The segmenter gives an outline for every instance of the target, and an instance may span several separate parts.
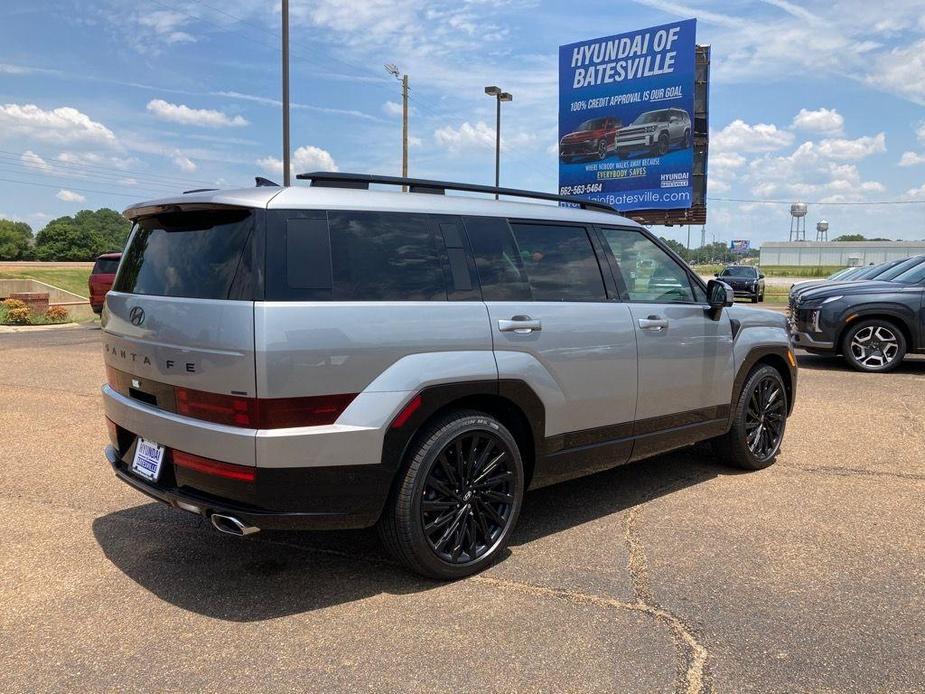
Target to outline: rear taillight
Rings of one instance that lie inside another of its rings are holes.
[[[177,408],[177,412],[182,415],[228,425],[256,428],[257,419],[256,412],[256,399],[238,396],[231,396],[176,387],[175,391]]]
[[[233,480],[248,482],[254,482],[256,477],[256,468],[221,462],[181,451],[173,450],[173,461],[174,465],[192,470],[201,473]]]
[[[259,399],[199,391],[178,387],[175,391],[178,414],[226,425],[263,429],[333,424],[354,399],[357,394],[341,394],[307,397]]]

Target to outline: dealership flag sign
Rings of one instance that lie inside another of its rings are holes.
[[[692,199],[693,128],[696,20],[692,19],[559,47],[559,193],[605,202],[622,211],[691,208]]]

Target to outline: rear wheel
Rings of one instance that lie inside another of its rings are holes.
[[[427,428],[411,447],[394,492],[379,524],[380,536],[390,552],[410,569],[426,576],[445,580],[458,579],[481,571],[492,563],[506,546],[519,514],[524,490],[523,464],[516,440],[498,420],[488,415],[472,411],[459,411],[446,416]]]
[[[843,340],[843,353],[851,366],[859,371],[872,372],[887,372],[893,370],[901,363],[906,352],[906,342],[903,333],[892,323],[878,318],[861,322],[848,330]]]
[[[771,365],[759,365],[750,373],[734,407],[732,427],[728,433],[714,440],[714,451],[725,464],[746,469],[757,470],[770,466],[776,459],[785,431],[787,411],[787,394],[781,374]]]

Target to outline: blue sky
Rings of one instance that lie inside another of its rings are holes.
[[[391,62],[410,75],[412,91],[410,174],[416,176],[489,183],[493,180],[494,104],[482,87],[494,83],[515,95],[503,113],[502,185],[552,191],[557,187],[557,47],[563,44],[692,17],[698,18],[698,42],[712,44],[711,137],[707,239],[749,238],[755,243],[788,238],[788,205],[773,201],[810,200],[809,229],[823,216],[831,222],[830,234],[857,233],[909,239],[925,236],[925,187],[925,0],[896,1],[887,5],[856,0],[796,3],[785,0],[667,1],[663,0],[558,2],[528,0],[386,1],[292,0],[292,138],[295,168],[400,174],[400,84],[381,67]],[[278,40],[279,8],[275,0],[147,0],[34,0],[0,7],[0,216],[25,220],[37,231],[50,219],[85,208],[115,207],[193,187],[252,185],[255,174],[281,179]],[[850,206],[838,202],[908,201],[916,204]],[[684,241],[688,230],[657,227],[656,232]]]

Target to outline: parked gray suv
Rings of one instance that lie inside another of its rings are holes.
[[[511,538],[525,491],[711,439],[721,459],[754,470],[774,462],[794,400],[797,373],[784,315],[732,306],[732,290],[717,279],[707,285],[650,232],[599,203],[581,200],[579,208],[444,195],[450,189],[495,193],[496,188],[349,174],[306,174],[312,186],[200,192],[132,206],[125,214],[135,223],[102,318],[108,384],[102,387],[111,442],[105,453],[119,479],[153,498],[209,519],[218,530],[240,535],[281,528],[377,528],[394,556],[421,574],[449,580],[480,571],[497,557]],[[410,192],[368,190],[369,183],[405,184]],[[558,196],[501,189],[501,195],[556,200]]]

